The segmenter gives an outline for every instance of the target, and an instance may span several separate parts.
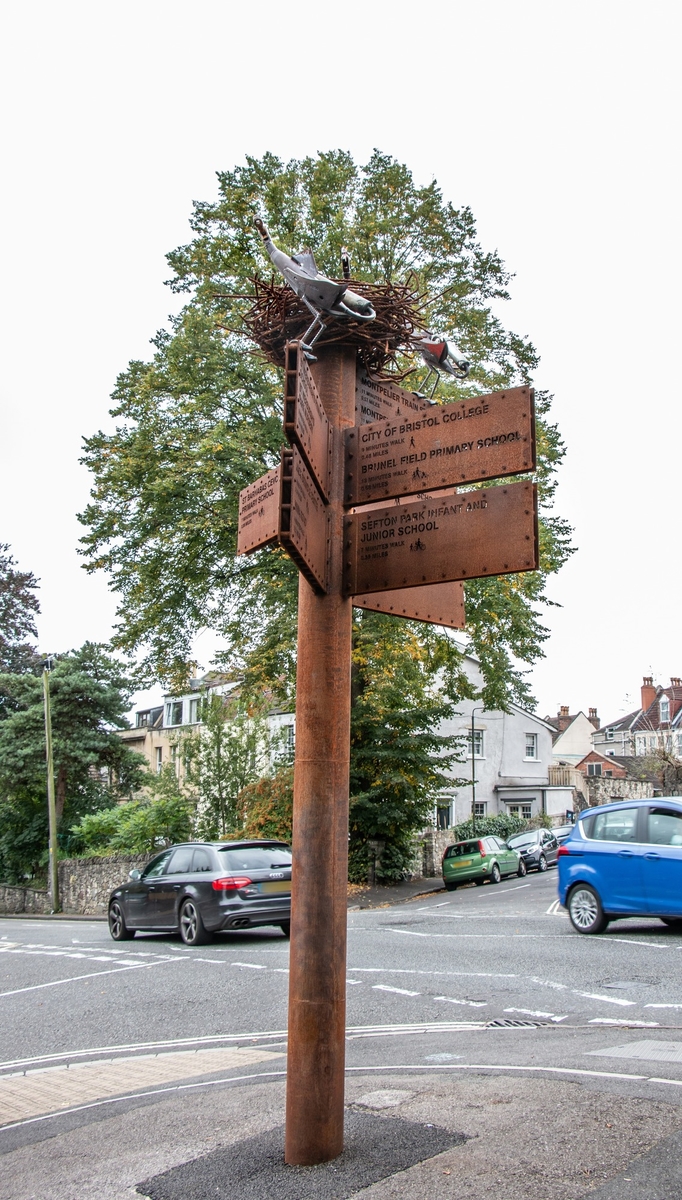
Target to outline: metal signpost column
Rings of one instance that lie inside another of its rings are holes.
[[[351,638],[352,605],[456,628],[464,626],[463,580],[536,569],[538,562],[537,494],[527,476],[536,468],[533,389],[522,387],[447,405],[433,405],[385,376],[371,376],[361,359],[359,333],[352,323],[345,337],[324,342],[325,321],[318,315],[304,338],[273,345],[273,335],[281,336],[282,310],[266,306],[258,321],[252,319],[253,335],[272,362],[284,368],[284,446],[279,464],[240,492],[238,554],[247,554],[276,543],[290,555],[300,570],[293,830],[293,856],[285,1158],[289,1164],[310,1165],[331,1160],[343,1150]],[[262,227],[268,253],[298,295],[302,265],[278,252]],[[390,338],[400,347],[402,334],[388,331],[374,348],[386,354]],[[361,315],[363,304],[376,314],[363,298],[348,291],[343,294]],[[522,480],[492,487],[489,480],[520,475]],[[475,800],[475,751],[472,713],[472,787]],[[315,297],[324,290],[316,274],[311,284]],[[486,486],[461,493],[462,484],[479,482]],[[299,338],[310,319],[302,309]]]
[[[49,674],[50,670],[50,660],[48,660],[43,671],[44,722],[45,726],[48,811],[49,847],[49,875],[52,912],[60,912],[58,869],[58,852],[56,806],[54,774]]]
[[[343,507],[343,455],[333,455],[329,482],[328,529],[328,582],[326,595],[317,594],[302,575],[299,581],[298,641],[293,843],[292,912],[289,999],[285,1161],[292,1164],[314,1164],[335,1158],[343,1150],[349,773],[350,737],[351,600],[342,595]],[[320,349],[318,362],[312,371],[331,428],[331,437],[340,443],[340,430],[354,423],[356,351],[350,347]]]

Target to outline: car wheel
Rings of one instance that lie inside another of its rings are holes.
[[[599,934],[605,930],[609,922],[608,917],[604,914],[600,899],[596,891],[589,884],[578,884],[572,890],[568,899],[568,911],[571,922],[576,931],[583,934]]]
[[[682,932],[682,918],[661,918],[664,924],[672,929],[677,931]]]
[[[446,890],[451,891],[456,890],[457,886],[456,882],[448,881],[444,880],[444,885]]]
[[[482,879],[477,879],[473,882],[475,882],[475,886],[480,887],[478,886],[483,886],[483,885],[485,881]]]
[[[517,876],[521,878],[525,877],[527,874],[527,868],[524,860],[521,858],[519,861],[517,872]]]
[[[205,928],[197,905],[192,900],[188,900],[183,903],[180,913],[180,934],[184,943],[189,946],[195,946],[205,944],[211,940],[211,936]]]
[[[290,938],[290,921],[280,923],[280,927],[286,939]]]
[[[538,861],[538,872],[545,872],[548,866],[546,858],[544,854],[541,854]]]
[[[498,884],[501,880],[501,874],[499,866],[497,863],[493,863],[490,874],[490,882],[494,884]]]
[[[112,939],[118,941],[134,939],[135,934],[135,930],[129,930],[126,924],[121,905],[118,901],[113,901],[109,907],[108,915],[109,929]]]

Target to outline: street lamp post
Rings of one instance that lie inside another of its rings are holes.
[[[57,826],[54,773],[51,714],[49,675],[53,661],[49,656],[44,664],[43,675],[43,685],[46,755],[48,810],[49,836],[49,878],[53,912],[60,912],[59,892]]]
[[[475,763],[475,724],[474,715],[476,711],[484,711],[484,706],[476,706],[472,708],[471,717],[471,764],[472,806],[471,810],[472,820],[472,833],[474,837],[476,833],[476,818],[475,814],[476,792]]]

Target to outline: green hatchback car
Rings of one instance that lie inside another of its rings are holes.
[[[446,849],[442,862],[442,871],[444,883],[447,890],[454,890],[458,885],[471,882],[481,886],[487,878],[491,883],[499,883],[504,876],[515,875],[523,878],[527,872],[526,865],[521,855],[500,838],[495,836],[488,836],[483,838],[456,843]]]

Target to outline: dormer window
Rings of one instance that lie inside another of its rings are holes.
[[[606,730],[606,740],[613,740],[615,735],[615,730],[612,728],[610,728]]]
[[[670,720],[670,704],[667,696],[661,696],[659,703],[659,720],[661,724],[668,724]]]

